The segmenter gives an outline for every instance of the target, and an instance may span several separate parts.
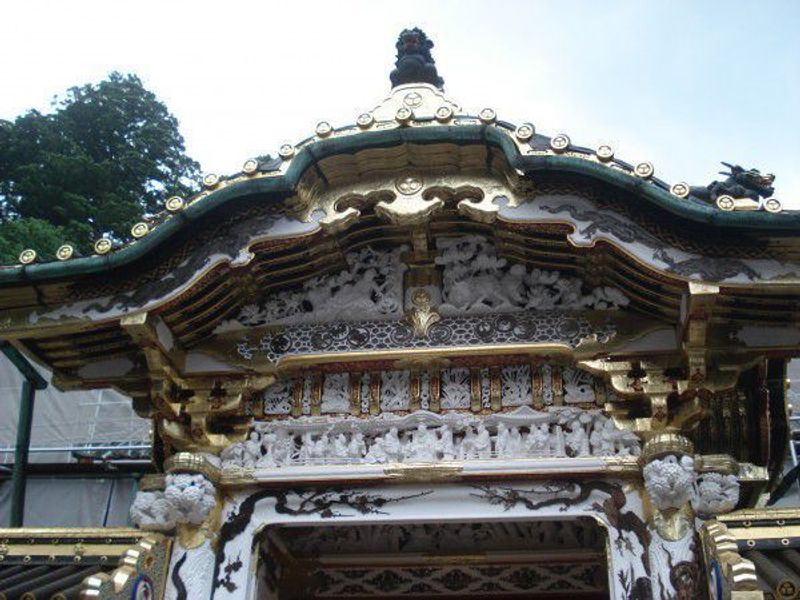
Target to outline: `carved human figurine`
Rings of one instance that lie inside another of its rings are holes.
[[[253,430],[249,435],[249,439],[244,444],[244,449],[242,457],[243,466],[246,468],[253,468],[262,456],[262,448],[261,437],[259,433]]]
[[[511,427],[509,430],[509,443],[508,452],[509,456],[516,458],[522,457],[525,453],[522,437],[518,427]]]
[[[273,432],[268,432],[263,434],[261,440],[262,454],[255,464],[258,467],[272,467],[276,466],[275,455],[275,447],[277,439],[277,435]]]
[[[365,457],[366,462],[371,463],[386,463],[389,459],[385,447],[386,445],[385,436],[375,436]]]
[[[340,433],[334,438],[333,447],[333,454],[336,460],[335,462],[341,462],[348,457],[348,442],[346,437],[344,433]]]
[[[566,446],[564,433],[562,428],[560,425],[556,425],[550,439],[551,454],[555,456],[562,457],[566,456]]]
[[[453,461],[456,457],[456,449],[454,441],[452,429],[447,425],[444,425],[438,428],[438,435],[437,450],[441,459],[447,461]]]
[[[312,433],[307,432],[303,434],[302,433],[300,446],[298,450],[297,459],[300,464],[307,464],[312,461],[315,442],[314,442]]]
[[[541,424],[536,427],[531,426],[531,430],[526,439],[525,450],[528,455],[537,456],[544,456],[549,454],[549,445],[550,439],[549,426],[546,424]]]
[[[388,460],[391,462],[401,462],[403,458],[403,444],[401,443],[397,427],[391,427],[390,429],[383,438],[383,448]]]
[[[475,452],[478,458],[483,459],[491,458],[492,454],[492,446],[491,435],[482,422],[477,425],[477,435],[474,444]]]
[[[495,437],[495,455],[498,457],[502,457],[507,456],[509,451],[510,435],[507,426],[502,422],[497,425],[497,433]]]
[[[348,447],[348,457],[358,463],[366,454],[366,444],[363,433],[357,431],[352,434]]]
[[[276,465],[281,466],[290,464],[292,456],[295,454],[295,446],[294,437],[284,430],[278,430],[276,433],[276,437],[273,446],[273,459]]]
[[[459,460],[469,460],[477,457],[476,444],[477,438],[471,426],[467,426],[465,430],[464,436],[458,448],[457,456]]]
[[[600,456],[613,456],[616,452],[616,429],[611,418],[604,420],[596,420],[589,438],[592,454]]]
[[[585,456],[589,454],[588,439],[585,431],[582,425],[578,419],[574,419],[570,424],[570,430],[566,436],[566,442],[572,456]]]
[[[313,444],[311,449],[310,456],[318,462],[322,462],[328,454],[329,450],[329,437],[327,433],[319,435],[319,439],[311,443]]]
[[[410,460],[428,462],[434,462],[436,455],[436,442],[435,438],[425,425],[420,424],[412,436],[411,441],[406,448],[406,457]]]

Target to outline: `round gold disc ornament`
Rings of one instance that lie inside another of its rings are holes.
[[[109,239],[105,238],[99,238],[94,244],[94,250],[96,254],[103,255],[110,251],[112,247],[112,243]]]
[[[717,198],[716,203],[719,209],[728,212],[733,211],[735,207],[735,200],[732,196],[726,195],[722,195]]]
[[[485,124],[490,124],[495,122],[497,118],[497,115],[495,110],[491,108],[485,108],[480,111],[478,116],[481,122]]]
[[[33,263],[37,257],[37,252],[33,249],[25,249],[19,254],[18,260],[21,264],[26,265]]]
[[[614,152],[613,148],[609,145],[602,145],[597,148],[596,153],[597,158],[602,162],[606,162],[611,161],[614,157]]]
[[[249,159],[242,165],[242,172],[247,175],[251,175],[256,173],[258,169],[258,161],[255,159]]]
[[[184,199],[178,196],[174,196],[167,199],[165,203],[166,209],[171,212],[176,212],[180,210],[184,207]]]
[[[690,191],[690,187],[687,183],[683,182],[679,182],[672,185],[669,191],[674,195],[681,198],[685,198],[689,196]]]
[[[521,142],[527,142],[533,137],[535,133],[535,127],[531,124],[527,123],[521,125],[516,128],[515,133],[515,137]]]
[[[290,144],[284,144],[280,146],[278,153],[282,159],[287,160],[293,157],[295,152],[294,146]]]
[[[399,123],[404,125],[409,123],[413,117],[413,111],[406,107],[400,107],[396,112],[395,116],[395,120]]]
[[[564,152],[570,145],[571,141],[569,137],[565,134],[559,134],[554,137],[550,140],[550,145],[553,150],[558,153]]]
[[[435,113],[435,117],[438,122],[443,123],[448,122],[453,116],[453,111],[450,107],[446,106],[440,106]]]
[[[63,244],[65,245],[60,246],[56,252],[57,259],[63,261],[68,260],[72,257],[74,253],[74,249],[72,245],[68,244]]]
[[[145,236],[149,231],[149,226],[143,222],[139,222],[134,225],[131,229],[131,233],[134,238],[140,238]]]
[[[212,188],[218,185],[219,181],[219,176],[213,173],[209,173],[203,176],[202,182],[204,186],[208,188]]]
[[[357,126],[362,129],[367,129],[373,125],[374,121],[374,117],[369,113],[362,113],[357,117],[356,122]]]
[[[320,121],[316,126],[315,131],[316,135],[322,138],[328,137],[332,133],[333,129],[331,125],[325,121]]]
[[[780,201],[776,198],[770,198],[765,200],[763,206],[765,211],[772,213],[778,213],[782,211],[782,205]]]
[[[654,166],[649,162],[642,162],[637,164],[634,168],[635,175],[641,178],[646,179],[652,177],[654,173]]]

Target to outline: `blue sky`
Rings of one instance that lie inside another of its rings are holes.
[[[612,144],[619,157],[630,161],[651,160],[661,178],[703,185],[716,176],[720,159],[776,173],[776,198],[800,209],[800,175],[797,146],[800,130],[800,0],[550,1],[495,1],[315,2],[298,0],[274,2],[92,1],[50,2],[27,0],[4,5],[5,29],[0,42],[0,118],[12,118],[29,107],[47,108],[50,98],[71,85],[101,79],[111,70],[135,71],[167,104],[180,121],[189,152],[208,172],[236,172],[247,157],[274,152],[281,143],[306,137],[319,119],[345,125],[386,95],[396,36],[403,27],[419,25],[435,40],[434,54],[448,94],[466,109],[495,108],[500,117],[514,122],[531,121],[542,134],[566,133],[580,145]]]

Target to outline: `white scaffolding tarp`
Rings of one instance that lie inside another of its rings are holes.
[[[84,448],[98,445],[149,446],[151,422],[136,415],[131,407],[131,399],[113,390],[60,392],[51,384],[45,389],[36,392],[32,425],[30,462],[42,462],[49,463],[74,461],[70,448]],[[14,365],[4,355],[0,353],[0,463],[13,464],[19,411],[20,394],[23,378]],[[40,373],[48,382],[52,379],[50,373],[37,366]],[[54,452],[41,452],[47,448],[59,448]]]

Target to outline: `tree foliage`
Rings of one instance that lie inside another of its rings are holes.
[[[186,195],[192,192],[199,175],[199,164],[186,155],[177,120],[154,94],[146,89],[137,76],[113,73],[103,82],[71,88],[63,97],[54,100],[52,113],[45,114],[32,110],[12,121],[0,121],[0,264],[13,264],[22,248],[33,247],[42,257],[52,259],[55,248],[66,242],[73,243],[80,251],[90,252],[92,241],[106,234],[117,240],[129,239],[131,226],[145,215],[161,211],[164,199],[172,195]]]

